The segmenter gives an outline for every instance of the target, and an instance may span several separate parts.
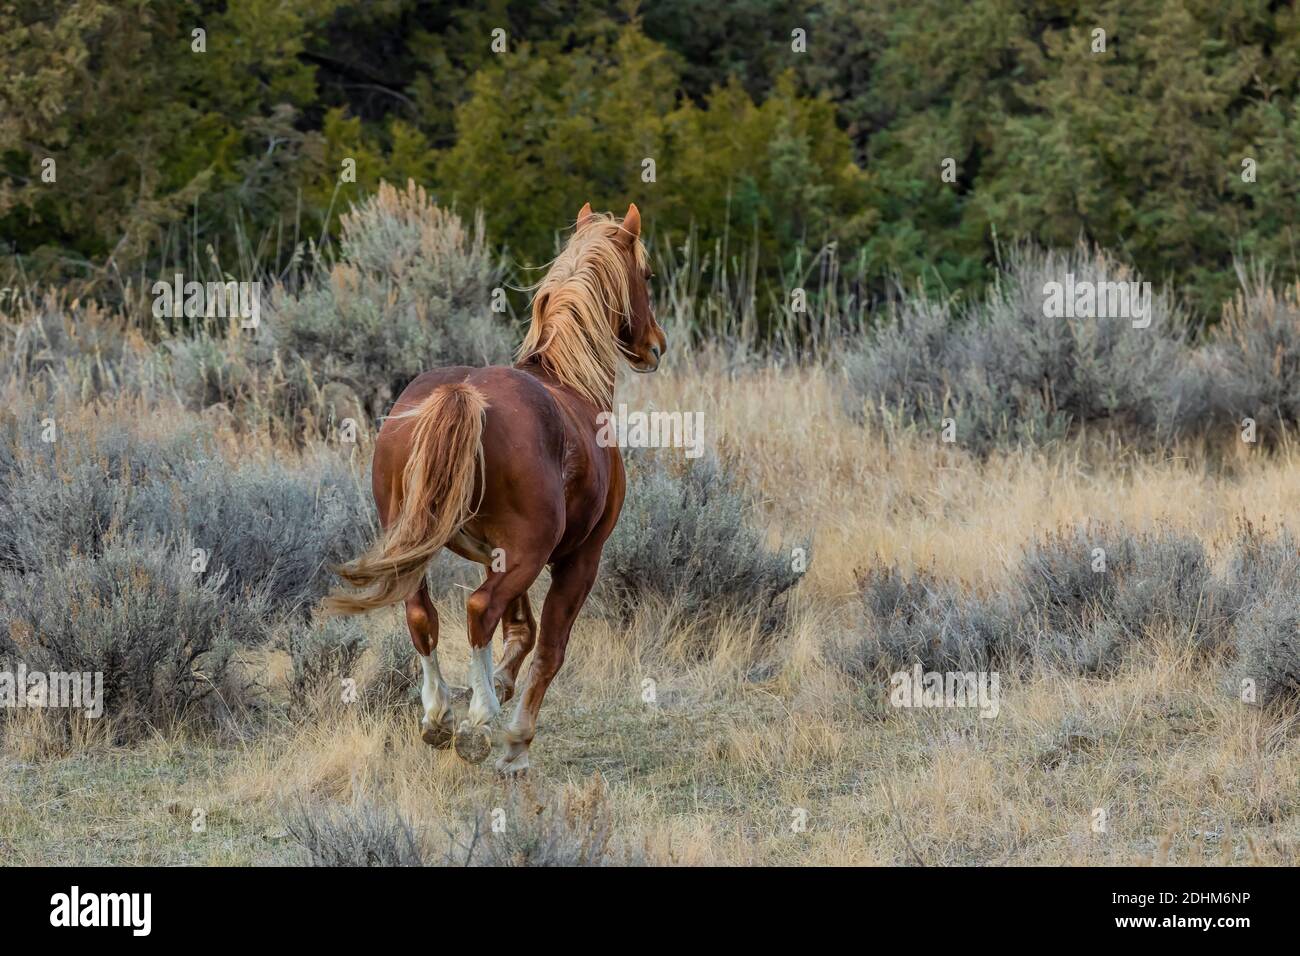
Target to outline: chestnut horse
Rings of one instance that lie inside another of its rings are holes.
[[[359,592],[333,594],[325,604],[336,613],[356,613],[404,601],[407,624],[423,667],[423,739],[433,747],[450,745],[468,762],[481,762],[492,748],[488,725],[505,700],[518,696],[497,770],[508,773],[525,770],[543,696],[562,664],[571,628],[595,581],[603,547],[618,520],[626,489],[620,449],[598,443],[598,413],[612,411],[616,370],[621,357],[640,373],[657,370],[667,340],[650,307],[647,260],[637,207],[632,205],[621,222],[611,215],[592,213],[589,203],[579,213],[576,230],[535,291],[529,328],[513,367],[452,367],[423,372],[404,390],[379,432],[374,452],[372,486],[384,535],[368,553],[336,571]],[[427,564],[443,547],[486,568],[486,580],[466,601],[472,695],[466,719],[455,727],[449,692],[437,663],[438,618],[424,579]],[[551,567],[551,586],[543,604],[539,638],[527,590],[547,564]],[[504,655],[493,673],[492,636],[504,618]],[[516,695],[517,673],[536,642],[538,648]]]

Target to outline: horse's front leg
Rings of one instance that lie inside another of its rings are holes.
[[[497,768],[502,773],[519,773],[529,768],[529,749],[535,734],[538,714],[547,689],[563,662],[572,626],[594,583],[600,560],[600,548],[596,547],[569,557],[553,566],[551,586],[544,603],[538,644],[518,693],[515,711],[506,733],[507,751],[498,761]]]

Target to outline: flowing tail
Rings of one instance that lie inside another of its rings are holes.
[[[324,602],[325,610],[340,614],[356,614],[403,601],[418,589],[430,560],[475,513],[475,467],[482,471],[482,436],[488,401],[478,389],[463,382],[437,386],[417,407],[394,418],[412,418],[409,454],[403,471],[401,509],[374,547],[367,554],[333,570],[359,592],[331,594]]]

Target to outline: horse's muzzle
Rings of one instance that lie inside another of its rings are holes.
[[[654,358],[654,365],[637,366],[632,365],[633,370],[640,373],[650,373],[658,370],[661,360],[661,348],[657,345],[652,345],[648,348]]]

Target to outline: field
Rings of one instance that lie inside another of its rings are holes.
[[[1300,2],[1018,4],[940,0],[546,0],[20,1],[0,4],[0,863],[21,866],[1198,866],[1273,867],[1300,861]],[[1044,895],[1154,922],[1149,901],[1190,927],[1186,906],[1257,903],[1244,873],[1168,908],[1167,886],[1096,871],[1048,882],[977,886],[992,897]],[[497,689],[545,691],[533,743],[512,699],[492,721],[493,752],[479,764],[488,701],[484,635],[507,673],[521,634],[520,590],[545,563],[529,594],[540,650]],[[410,638],[430,621],[420,575],[440,618],[439,659],[454,696],[453,735],[437,730],[445,700]],[[599,414],[654,424],[621,436],[627,495],[608,539],[618,473]],[[513,366],[520,371],[454,372],[406,417],[398,399],[431,368]],[[159,883],[158,914],[190,929],[168,898],[205,872]],[[51,899],[51,925],[81,920],[75,885]],[[398,507],[380,530],[371,484]],[[488,571],[443,547],[506,560]],[[589,587],[565,654],[563,622]],[[90,903],[115,922],[117,888]],[[1237,910],[1203,927],[1250,924]],[[897,896],[929,911],[934,892]]]
[[[1242,638],[1202,639],[1197,613],[1144,624],[1098,666],[1075,667],[1043,655],[1001,668],[1001,711],[990,720],[969,709],[892,708],[882,652],[859,646],[881,626],[862,611],[871,569],[925,574],[933,595],[960,588],[950,611],[1009,591],[1030,551],[1060,529],[1104,526],[1202,543],[1207,565],[1193,608],[1208,607],[1217,586],[1230,588],[1242,535],[1270,541],[1300,515],[1295,446],[1283,439],[1266,449],[1200,440],[1146,454],[1106,429],[1079,429],[1048,447],[1001,448],[983,456],[846,411],[843,374],[834,362],[735,361],[724,348],[681,349],[658,376],[626,376],[617,397],[631,406],[703,411],[709,443],[774,555],[811,539],[811,561],[771,626],[757,610],[715,596],[722,613],[680,608],[681,596],[645,594],[624,614],[601,592],[579,619],[566,664],[545,702],[529,778],[512,782],[421,744],[410,688],[375,695],[407,637],[394,609],[367,616],[358,654],[315,682],[296,679],[292,634],[303,625],[265,610],[269,634],[234,648],[225,679],[194,712],[200,716],[88,720],[17,710],[3,722],[0,846],[11,863],[259,864],[293,862],[432,862],[738,864],[1296,863],[1300,856],[1299,755],[1294,704],[1244,705],[1233,682]],[[84,392],[15,376],[10,383],[10,440],[22,427],[20,393],[45,403],[66,437],[103,435],[114,426],[162,447],[205,428],[210,450],[234,468],[278,467],[311,475],[325,457],[360,476],[366,448],[287,440],[188,407],[161,391],[147,402],[128,390],[84,402]],[[453,684],[465,684],[464,584],[477,581],[474,569],[449,573],[439,602],[444,666]],[[102,607],[78,607],[67,618],[92,639]],[[364,691],[355,703],[341,703],[338,678],[356,675]],[[1037,634],[1022,610],[999,626]],[[646,503],[631,502],[624,522],[644,518]],[[13,591],[6,619],[16,640]]]

